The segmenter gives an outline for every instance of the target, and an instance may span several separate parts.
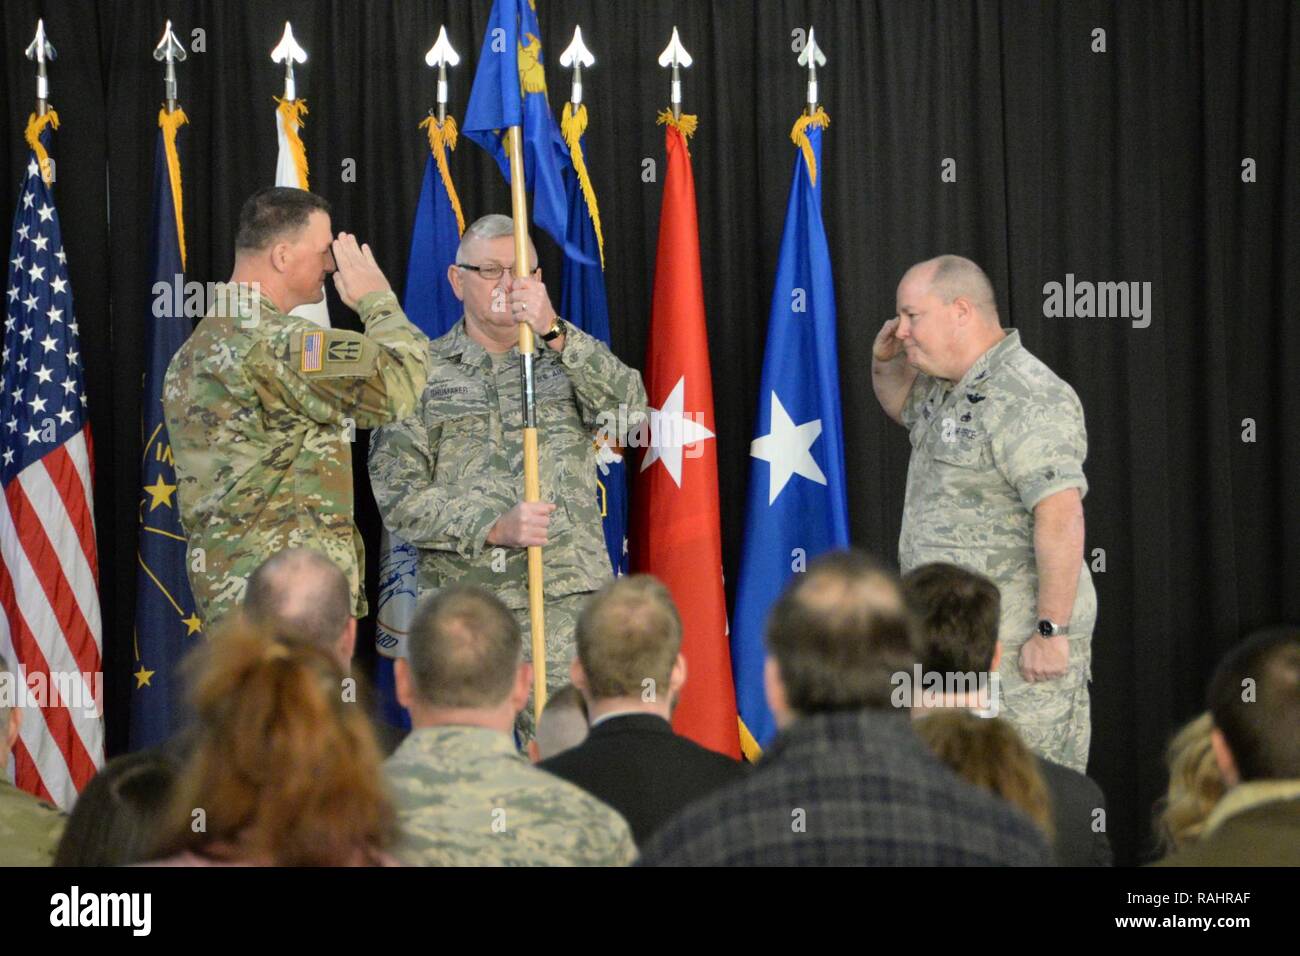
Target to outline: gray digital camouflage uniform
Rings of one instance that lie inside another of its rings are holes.
[[[523,499],[522,412],[518,349],[510,349],[495,365],[485,349],[469,337],[463,319],[431,344],[428,380],[416,414],[376,431],[370,442],[369,467],[374,495],[387,529],[419,550],[418,588],[421,593],[455,582],[479,585],[493,592],[516,616],[524,632],[526,653],[531,656],[527,582],[527,549],[488,546],[485,539],[499,517]],[[607,413],[612,421],[624,405],[624,418],[645,414],[646,396],[640,373],[619,361],[600,340],[568,324],[563,351],[556,352],[538,341],[534,370],[542,500],[556,503],[543,553],[548,689],[566,684],[574,648],[573,629],[584,597],[612,578],[597,496],[595,434]],[[522,723],[526,737],[531,723],[531,706]]]
[[[249,574],[268,556],[286,547],[311,547],[325,553],[349,576],[357,618],[366,615],[367,605],[360,581],[365,549],[354,524],[351,446],[357,428],[371,428],[410,414],[425,380],[428,339],[407,320],[392,292],[368,294],[357,304],[367,332],[320,328],[307,320],[279,312],[266,296],[258,297],[256,308],[230,294],[231,286],[221,286],[218,301],[171,360],[163,383],[164,410],[178,478],[181,521],[189,539],[189,579],[205,626],[242,602]]]
[[[1064,677],[1044,682],[1025,682],[1019,670],[1020,649],[1034,631],[1038,617],[1033,508],[1046,497],[1072,487],[1086,495],[1087,483],[1082,470],[1087,444],[1082,407],[1073,389],[1021,345],[1018,330],[1009,330],[1005,338],[986,351],[956,385],[919,373],[900,415],[912,442],[898,559],[903,573],[928,562],[952,562],[988,576],[1000,587],[1002,660],[999,671],[1001,712],[1016,725],[1028,745],[1046,758],[1085,772],[1090,741],[1089,681],[1091,677],[1091,638],[1097,611],[1096,596],[1086,561],[1082,564],[1069,627],[1069,671]]]
[[[51,866],[67,819],[54,807],[15,787],[0,777],[0,866]]]
[[[572,784],[535,767],[517,752],[509,736],[483,727],[443,726],[413,730],[385,765],[386,776],[396,804],[400,835],[395,855],[407,865],[450,866],[621,866],[634,862],[637,852],[629,827],[617,812]]]

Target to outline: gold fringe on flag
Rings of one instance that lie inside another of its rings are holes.
[[[299,128],[304,125],[301,117],[309,112],[305,100],[297,99],[291,101],[274,98],[278,105],[278,111],[282,117],[285,131],[300,183],[300,189],[309,190],[308,166],[304,145],[298,132]]]
[[[59,127],[59,120],[55,110],[50,109],[43,115],[30,114],[25,133],[26,142],[35,154],[41,174],[47,186],[52,183],[52,173],[50,160],[47,152],[40,141],[40,133],[48,126],[52,126],[56,131]]]
[[[819,106],[813,115],[802,114],[793,126],[791,133],[791,139],[802,151],[809,171],[811,184],[816,186],[817,170],[815,156],[806,131],[809,126],[824,128],[829,125],[830,119],[823,108]]]
[[[593,224],[600,252],[602,270],[604,266],[603,247],[603,236],[595,192],[586,167],[581,145],[581,138],[587,126],[588,118],[585,104],[579,104],[575,110],[572,103],[566,103],[562,112],[561,123],[562,135],[569,147],[571,157]]]
[[[176,138],[179,127],[189,122],[183,110],[179,108],[169,113],[165,108],[160,110],[158,123],[163,133],[164,147],[172,195],[182,269],[186,266],[186,250],[184,229],[182,187],[180,164],[176,144]]]
[[[455,151],[458,139],[458,128],[453,116],[448,115],[440,126],[434,116],[430,115],[418,125],[427,130],[429,146],[436,163],[458,223],[458,233],[464,235],[465,223],[460,202],[452,181],[446,155],[447,150]]]

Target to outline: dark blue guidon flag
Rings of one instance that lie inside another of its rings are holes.
[[[777,732],[763,689],[764,623],[772,604],[793,576],[818,554],[847,546],[849,541],[836,335],[836,313],[829,250],[822,218],[820,168],[822,128],[828,121],[821,110],[813,117],[801,117],[792,135],[798,146],[773,295],[750,466],[742,554],[731,633],[732,658],[743,751],[753,761]]]

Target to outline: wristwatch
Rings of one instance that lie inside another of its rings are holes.
[[[540,336],[542,340],[548,342],[552,341],[565,334],[566,329],[564,320],[557,316],[551,329],[546,333]]]
[[[1056,624],[1049,619],[1040,619],[1037,623],[1037,630],[1039,634],[1045,638],[1068,635],[1068,628],[1064,626]]]

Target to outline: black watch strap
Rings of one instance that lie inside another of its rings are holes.
[[[545,334],[541,336],[542,340],[548,342],[552,341],[565,334],[565,323],[563,319],[557,316],[554,324],[551,330]]]

